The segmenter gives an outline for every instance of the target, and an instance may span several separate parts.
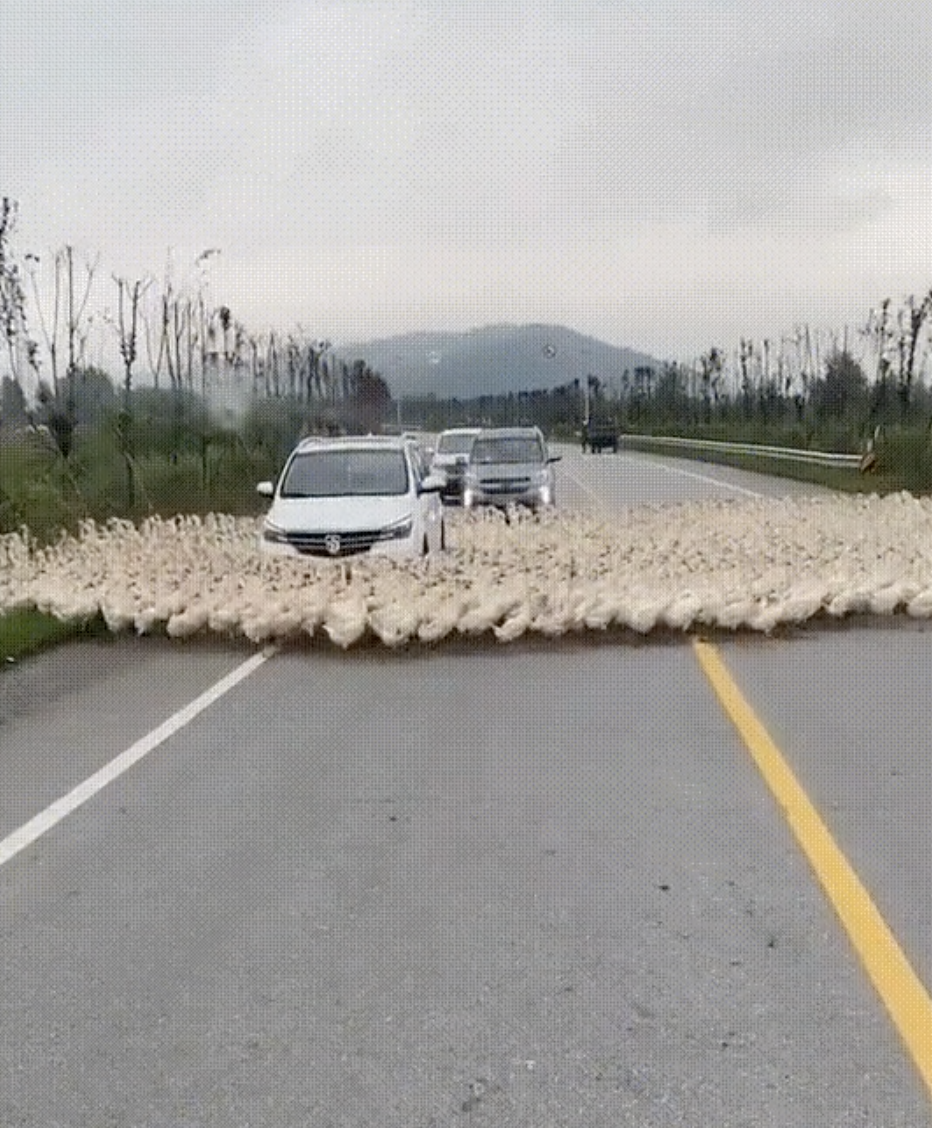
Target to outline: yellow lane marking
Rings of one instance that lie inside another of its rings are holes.
[[[698,640],[693,645],[698,660],[717,697],[750,752],[822,886],[932,1097],[932,1000],[869,895],[755,713],[742,696],[714,645]]]

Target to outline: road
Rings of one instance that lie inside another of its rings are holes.
[[[932,842],[927,629],[895,622],[716,642],[713,652],[775,746],[742,738],[694,641],[465,643],[399,652],[290,650],[255,658],[249,646],[127,638],[66,648],[6,671],[0,681],[0,853],[34,817],[132,748],[136,761],[0,863],[0,1126],[138,1127],[393,1126],[843,1126],[914,1128],[931,1120],[921,985],[932,984]],[[633,454],[587,456],[568,449],[560,466],[560,504],[612,509],[635,502],[802,489],[742,472]],[[832,902],[842,884],[837,865],[821,885],[813,868],[830,848],[791,824],[798,802],[768,787],[766,756],[782,756],[887,932],[843,922]],[[893,982],[886,1006],[869,973],[879,960]],[[217,696],[217,681],[237,670],[242,677]],[[914,1005],[905,1019],[896,988]]]

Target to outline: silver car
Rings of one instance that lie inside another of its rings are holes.
[[[431,463],[431,472],[442,474],[446,482],[440,494],[445,502],[457,502],[462,500],[463,478],[469,457],[469,453],[473,440],[480,432],[480,428],[463,427],[446,429],[439,434]]]
[[[555,474],[553,465],[561,456],[550,455],[542,432],[536,427],[512,427],[481,430],[473,439],[463,481],[463,502],[465,509],[483,505],[506,506],[513,503],[536,508],[555,505]]]

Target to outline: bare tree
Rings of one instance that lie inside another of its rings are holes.
[[[898,384],[898,394],[900,401],[901,413],[904,418],[909,414],[912,403],[918,345],[923,327],[932,309],[932,289],[918,304],[912,295],[907,299],[905,310],[900,310],[900,368]]]
[[[265,369],[266,375],[264,392],[266,399],[272,394],[276,399],[281,397],[281,351],[278,339],[274,331],[270,331],[268,338]]]
[[[305,398],[308,403],[312,401],[315,389],[319,399],[323,399],[323,392],[321,380],[320,359],[320,353],[315,347],[314,342],[305,346]]]
[[[173,383],[176,390],[181,390],[185,385],[185,376],[186,370],[183,346],[186,328],[185,319],[186,312],[184,303],[179,296],[172,294],[169,304],[170,327],[169,344],[169,352],[172,358],[170,369],[174,374]]]
[[[700,367],[699,372],[701,384],[701,393],[703,405],[703,421],[708,424],[711,420],[713,398],[717,403],[723,367],[723,353],[716,347],[712,347],[707,354],[701,356],[699,362]]]
[[[67,314],[66,321],[68,352],[68,363],[67,374],[73,381],[79,360],[79,350],[81,343],[81,333],[85,320],[85,314],[99,260],[85,261],[85,274],[83,292],[77,294],[75,282],[74,249],[71,245],[66,245],[64,252]]]
[[[183,303],[182,323],[183,329],[185,383],[189,390],[193,390],[195,386],[195,358],[198,352],[198,328],[196,314],[196,304],[194,298],[186,297]]]
[[[142,322],[147,361],[154,388],[159,390],[161,371],[165,358],[166,337],[163,322],[159,318],[157,345],[154,339],[155,334],[153,329],[151,303],[143,302],[140,307],[140,318]],[[161,310],[161,295],[158,295],[158,309]]]
[[[150,284],[150,280],[137,279],[131,283],[126,279],[113,275],[118,289],[118,318],[116,326],[119,348],[124,368],[124,409],[129,409],[133,375],[133,367],[137,358],[140,305],[143,294]]]
[[[58,350],[60,329],[62,280],[65,264],[65,252],[60,248],[53,257],[52,298],[50,316],[46,318],[41,297],[37,276],[40,259],[35,253],[26,255],[33,297],[39,323],[49,358],[52,387],[56,401],[59,395],[59,371],[58,366],[59,354]]]
[[[746,339],[742,337],[739,344],[738,361],[740,376],[740,391],[743,410],[745,417],[750,418],[753,411],[753,406],[751,364],[754,357],[754,346],[751,339]]]
[[[879,310],[871,312],[867,326],[864,332],[866,337],[873,342],[876,359],[876,376],[873,390],[870,413],[872,417],[882,417],[885,413],[888,401],[890,371],[891,367],[890,350],[894,335],[890,321],[890,298],[882,302]]]
[[[126,279],[113,275],[118,289],[118,310],[115,328],[124,369],[123,392],[123,406],[117,418],[117,432],[121,454],[126,470],[127,492],[127,506],[130,511],[134,509],[136,501],[136,478],[132,429],[133,425],[131,395],[134,365],[137,358],[139,311],[142,297],[149,283],[139,278],[131,283]]]
[[[4,196],[0,202],[0,320],[7,353],[11,376],[25,394],[23,377],[25,365],[32,369],[38,385],[38,347],[28,333],[25,298],[20,270],[12,255],[11,242],[18,214],[17,202]]]
[[[251,334],[246,337],[249,350],[250,382],[253,396],[258,396],[261,386],[264,382],[267,395],[268,381],[267,369],[261,351],[262,341],[258,335]]]

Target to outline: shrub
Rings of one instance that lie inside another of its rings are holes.
[[[882,472],[897,479],[903,488],[915,493],[927,493],[932,491],[932,435],[927,427],[915,427],[889,432],[878,447],[878,463]]]

